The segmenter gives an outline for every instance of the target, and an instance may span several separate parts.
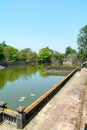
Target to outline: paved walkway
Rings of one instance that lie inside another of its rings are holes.
[[[24,129],[25,130],[84,130],[86,111],[84,103],[84,99],[86,98],[85,94],[86,90],[86,83],[85,85],[87,78],[87,69],[85,68],[83,68],[83,69],[75,74],[69,81],[69,82],[65,84],[63,88],[59,91],[39,113],[34,117]],[[0,130],[17,130],[16,128],[5,123],[1,125],[0,126]],[[84,105],[84,110],[83,108]]]

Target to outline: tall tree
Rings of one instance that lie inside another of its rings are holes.
[[[0,43],[0,61],[1,61],[5,59],[4,54],[4,48],[8,47],[7,46],[5,41],[4,41]]]
[[[52,58],[51,57],[52,62],[52,65],[55,65],[62,64],[65,56],[65,54],[62,54],[56,51],[53,51]]]
[[[18,60],[18,50],[15,48],[11,46],[7,45],[8,46],[3,49],[3,53],[5,58],[5,60],[9,61],[13,60],[15,60],[13,61]]]
[[[4,57],[2,47],[0,43],[0,60],[1,62]]]
[[[85,25],[85,26],[81,28],[79,33],[78,36],[77,41],[79,53],[79,55],[82,61],[85,61],[87,58],[87,25]]]
[[[42,48],[39,52],[37,56],[38,58],[38,62],[41,63],[51,63],[52,51],[52,50],[47,47],[46,48]]]
[[[18,54],[18,59],[21,60],[25,60],[26,62],[28,55],[28,54],[30,50],[29,48],[24,48],[26,49],[22,49]]]
[[[77,53],[76,50],[71,48],[71,46],[67,46],[69,47],[66,47],[65,53],[67,57],[69,54],[76,54]]]
[[[22,49],[18,54],[18,59],[20,60],[24,60],[30,62],[28,63],[33,63],[37,60],[36,59],[37,56],[35,52],[31,52],[33,51],[29,48],[24,48],[26,49]]]

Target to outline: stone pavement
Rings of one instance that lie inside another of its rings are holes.
[[[86,87],[87,74],[87,70],[86,68],[82,68],[81,71],[76,72],[74,75],[64,86],[44,107],[29,123],[24,129],[25,130],[84,130],[84,126],[86,122],[86,103],[85,103],[87,95],[86,93],[87,88]],[[5,123],[1,125],[0,126],[0,130],[18,130],[15,127]]]

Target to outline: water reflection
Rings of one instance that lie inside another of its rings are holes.
[[[28,77],[33,75],[38,71],[40,74],[40,76],[45,78],[50,75],[62,75],[63,76],[67,74],[68,73],[62,72],[63,73],[58,73],[54,74],[52,73],[48,74],[50,73],[45,73],[44,70],[46,67],[47,66],[31,66],[25,65],[23,66],[9,67],[5,69],[1,70],[0,71],[0,89],[2,89],[8,81],[11,82],[15,81],[16,80],[20,78],[18,77],[22,77],[27,79]]]
[[[4,69],[0,71],[0,89],[4,87],[7,82],[8,81],[12,82],[18,79],[20,76],[23,77],[27,78],[27,77],[31,76],[31,75],[36,73],[38,68],[37,66],[19,66],[17,67],[11,67]]]
[[[64,76],[55,76],[55,73],[53,76],[45,73],[44,72],[45,67],[43,66],[18,66],[16,67],[10,67],[0,71],[0,101],[5,100],[3,101],[7,102],[7,107],[14,110],[19,106],[23,106],[26,107],[36,100],[38,98],[52,87],[53,87],[53,85],[59,82],[63,77]]]

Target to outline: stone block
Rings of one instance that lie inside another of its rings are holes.
[[[2,113],[0,110],[0,124],[3,120]]]

